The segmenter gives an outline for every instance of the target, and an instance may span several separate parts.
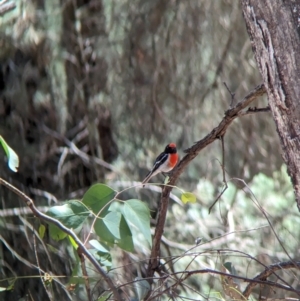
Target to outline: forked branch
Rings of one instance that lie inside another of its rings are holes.
[[[166,217],[170,193],[178,178],[187,166],[200,152],[202,150],[210,144],[224,135],[230,124],[238,117],[243,115],[243,110],[249,106],[254,100],[266,93],[264,85],[262,84],[258,86],[233,107],[225,112],[225,115],[217,127],[216,127],[202,139],[197,142],[191,147],[185,150],[186,154],[173,171],[168,186],[164,186],[162,193],[155,232],[153,240],[153,244],[148,268],[147,277],[151,279],[153,276],[155,271],[158,267],[159,263],[160,249],[160,244],[163,233]]]

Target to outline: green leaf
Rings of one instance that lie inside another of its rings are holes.
[[[120,230],[121,214],[120,212],[112,211],[113,212],[109,212],[103,219],[103,223],[104,222],[106,226],[115,238],[120,239]]]
[[[192,193],[188,192],[184,192],[181,196],[181,199],[184,204],[188,203],[188,202],[192,203],[196,203],[196,196]]]
[[[49,231],[50,237],[56,241],[58,241],[63,239],[68,235],[56,226],[52,224],[49,224]]]
[[[134,286],[136,293],[138,297],[138,300],[143,300],[146,296],[150,290],[150,285],[148,281],[140,277],[136,277],[135,279]]]
[[[109,300],[110,296],[112,295],[110,293],[109,295],[105,295],[100,297],[100,298],[97,299],[97,301],[105,301]]]
[[[9,146],[3,138],[4,137],[0,136],[0,143],[2,146],[8,159],[8,165],[11,170],[15,172],[19,171],[17,170],[19,166],[19,160],[18,156],[13,149],[9,147]]]
[[[94,228],[96,233],[100,238],[101,240],[106,242],[112,244],[114,243],[116,239],[120,239],[120,228],[121,214],[120,212],[112,211],[114,212],[110,212],[103,218],[98,218],[96,222],[95,223]]]
[[[85,282],[84,277],[81,275],[80,270],[81,270],[77,260],[77,263],[72,271],[72,274],[68,282],[69,285],[71,285],[84,284]],[[78,261],[78,258],[77,259]]]
[[[101,252],[104,253],[110,253],[109,248],[105,245],[96,240],[90,240],[89,242],[96,250]]]
[[[70,229],[72,229],[76,230],[81,229],[82,226],[84,222],[89,214],[89,212],[87,209],[81,202],[77,201],[71,201],[66,204],[60,206],[56,206],[52,207],[48,210],[46,214],[58,220]]]
[[[90,187],[83,197],[82,202],[84,204],[88,207],[94,212],[92,213],[98,214],[100,210],[104,209],[101,215],[102,217],[106,213],[108,209],[107,206],[109,202],[113,200],[116,194],[116,192],[106,185],[98,183]]]
[[[132,234],[130,229],[123,214],[122,215],[120,225],[120,239],[117,243],[119,247],[129,252],[131,252],[134,250],[134,246],[133,241]]]
[[[104,253],[99,251],[95,249],[89,249],[89,251],[95,258],[99,263],[101,266],[105,266],[107,269],[108,271],[111,268],[112,264],[112,258],[110,253]]]
[[[40,238],[43,239],[44,237],[45,232],[46,228],[42,223],[39,227],[39,230],[38,230]]]
[[[8,289],[5,287],[0,287],[0,292],[5,291]]]
[[[68,236],[69,240],[74,249],[77,250],[78,246],[74,239],[69,235]]]
[[[151,247],[152,241],[150,227],[150,213],[149,209],[144,203],[140,201],[135,199],[127,200],[124,204],[123,210],[123,214],[129,226],[133,225],[140,231],[141,231],[144,236],[148,242]]]
[[[127,251],[133,252],[134,248],[131,230],[130,229],[123,215],[118,211],[110,211],[104,218],[98,219],[95,223],[94,228],[96,233],[102,241],[112,244],[116,243],[119,247]],[[93,241],[90,243],[98,250],[100,242]],[[96,242],[99,244],[95,245]]]
[[[66,204],[59,206],[55,206],[50,208],[46,213],[48,215],[58,220],[63,224],[70,229],[74,229],[76,231],[80,231],[83,224],[89,214],[89,212],[85,206],[81,202],[77,201],[71,201]],[[49,231],[51,238],[57,241],[64,239],[67,235],[63,231],[53,224],[49,224]]]
[[[235,275],[237,275],[235,268],[232,263],[233,262],[227,262],[222,265],[232,274]]]
[[[112,259],[110,254],[109,249],[106,245],[94,239],[93,239],[89,241],[90,245],[91,245],[96,249],[90,249],[89,251],[93,254],[96,259],[101,265],[106,267],[109,270],[111,267],[112,263]]]

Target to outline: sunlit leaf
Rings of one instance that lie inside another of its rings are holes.
[[[45,232],[46,228],[42,223],[39,227],[39,230],[38,230],[40,238],[43,239],[44,237]]]
[[[123,214],[129,226],[134,225],[144,236],[148,242],[151,247],[152,242],[150,227],[150,213],[149,209],[144,203],[140,201],[135,199],[130,199],[132,200],[129,200],[124,203]]]
[[[4,137],[0,136],[0,143],[2,146],[8,159],[8,165],[11,170],[15,172],[19,171],[17,170],[19,166],[19,160],[18,156],[13,149],[9,147],[9,146],[3,138]]]
[[[110,252],[108,247],[102,243],[98,242],[100,241],[94,240],[90,240],[89,242],[96,250],[104,253],[108,253]]]
[[[116,192],[106,185],[98,183],[90,187],[83,197],[82,202],[88,207],[96,214],[98,214],[100,210],[103,210],[103,211],[101,216],[104,216],[108,209],[107,206],[109,202],[113,200],[116,194]]]
[[[46,213],[48,215],[58,220],[69,229],[74,229],[74,231],[79,231],[89,214],[89,212],[85,206],[81,202],[77,201],[71,201],[66,204],[59,206],[55,206],[50,208]],[[57,241],[63,239],[67,236],[63,231],[53,224],[49,224],[49,231],[51,238]]]
[[[192,193],[188,192],[184,192],[183,194],[182,192],[181,199],[184,204],[185,204],[189,202],[192,203],[196,203],[196,196]]]
[[[48,215],[58,220],[67,227],[71,229],[75,229],[80,228],[88,216],[89,215],[89,211],[87,209],[81,202],[77,201],[71,201],[63,205],[51,207],[46,213]]]
[[[78,247],[78,245],[73,238],[69,235],[68,236],[69,240],[71,243],[71,244],[76,251]]]

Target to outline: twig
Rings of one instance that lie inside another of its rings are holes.
[[[32,214],[32,210],[30,208],[26,207],[16,207],[18,208],[13,208],[1,209],[0,212],[0,217],[7,217],[16,216],[27,215]],[[52,207],[46,206],[37,206],[39,207],[35,207],[41,212],[45,212],[47,211]]]
[[[88,259],[91,263],[101,275],[113,293],[114,297],[117,301],[121,301],[122,300],[120,295],[112,280],[105,271],[100,265],[92,254],[89,252],[81,241],[73,231],[65,226],[58,220],[47,215],[39,211],[34,204],[33,200],[24,193],[14,186],[4,180],[0,177],[0,184],[6,187],[21,198],[31,210],[36,217],[48,223],[52,224],[56,226],[65,233],[70,236],[71,236],[78,246],[78,248]]]
[[[180,279],[181,283],[189,277],[196,274],[213,274],[232,278],[241,280],[245,282],[250,282],[249,286],[252,285],[253,287],[259,284],[267,285],[273,287],[279,288],[287,291],[291,291],[300,294],[300,291],[290,287],[271,281],[264,280],[253,278],[255,279],[252,279],[245,277],[235,275],[211,269],[202,269],[200,270],[186,271],[181,271],[168,275],[166,275],[162,278],[168,278],[173,276],[176,274],[186,275],[184,277]],[[159,292],[159,295],[160,295],[178,285],[178,281],[171,286],[169,286],[164,290]],[[159,296],[156,295],[147,299],[147,301],[154,300]],[[290,266],[285,268],[295,268],[295,266]],[[298,267],[300,267],[300,262],[298,262]],[[277,264],[280,266],[281,264],[282,263]],[[246,297],[244,294],[243,292],[243,296]],[[249,294],[250,295],[251,291]]]
[[[97,157],[91,156],[82,151],[76,146],[74,142],[71,141],[62,135],[55,131],[47,127],[46,125],[42,124],[41,127],[44,132],[53,137],[59,140],[64,142],[74,154],[78,156],[83,162],[90,165],[94,163],[95,163],[108,169],[116,172],[116,170],[113,165],[112,165]]]
[[[85,282],[86,292],[87,290],[88,301],[92,301],[92,299],[90,285],[89,281],[86,267],[85,263],[85,259],[80,249],[78,247],[77,252],[80,259],[82,271],[82,274]]]
[[[38,270],[44,274],[44,275],[48,274],[38,266],[35,265],[28,261],[16,252],[13,247],[9,245],[7,241],[0,235],[0,240],[11,253],[21,262],[25,265],[31,268],[34,268]],[[62,287],[69,299],[70,300],[72,300],[72,298],[69,293],[67,289],[65,287],[58,279],[58,277],[53,277],[53,281],[54,281],[60,285]],[[13,278],[9,278],[7,279],[12,281],[16,278],[20,279],[23,278],[28,278],[28,275],[24,276],[25,277],[15,275]],[[4,264],[5,266],[5,262],[2,262],[2,266]],[[11,271],[14,275],[14,271],[12,270]],[[3,279],[0,280],[3,281]]]
[[[213,88],[217,86],[218,83],[217,83],[219,76],[221,73],[223,69],[224,63],[229,52],[229,49],[232,41],[233,35],[234,31],[235,33],[236,22],[238,14],[238,6],[235,4],[233,7],[231,19],[231,24],[228,37],[223,49],[215,72],[214,77],[211,83],[204,91],[200,100],[200,103],[203,103],[204,100],[209,93]]]
[[[282,242],[274,228],[269,218],[268,219],[268,215],[265,210],[260,204],[256,198],[256,197],[250,188],[247,184],[243,179],[233,178],[234,179],[239,181],[243,183],[247,188],[250,192],[253,199],[252,199],[254,203],[258,208],[262,214],[263,214],[269,225],[277,240],[280,245],[285,253],[287,255],[291,262],[295,262],[289,254]],[[296,267],[296,262],[295,265]],[[283,281],[282,278],[281,280]],[[278,275],[277,277],[279,277]]]
[[[292,269],[297,268],[295,269],[300,269],[300,262],[290,261],[286,262],[280,262],[269,266],[262,272],[256,276],[253,280],[261,280],[265,282],[265,278],[266,279],[277,271],[280,270],[288,269]],[[247,298],[249,297],[253,289],[258,283],[259,282],[251,282],[246,288],[243,293],[243,296]],[[297,293],[300,294],[300,292]]]
[[[40,279],[42,283],[47,295],[48,295],[49,300],[53,301],[53,295],[52,297],[51,291],[49,291],[47,287],[45,282],[44,277],[42,274],[39,261],[37,250],[36,239],[35,233],[33,233],[33,244],[34,252],[36,259],[37,264],[39,273],[40,275]]]
[[[7,2],[9,3],[1,3],[0,6],[0,16],[1,16],[12,10],[16,8],[16,4],[12,2]]]
[[[234,101],[235,97],[235,93],[230,90],[226,82],[223,82],[224,85],[228,91],[231,96],[230,108],[232,108]]]
[[[221,137],[222,149],[222,164],[221,164],[223,176],[223,182],[225,186],[224,187],[220,194],[217,197],[213,203],[209,208],[209,214],[214,206],[224,193],[227,190],[228,186],[226,178],[225,167],[225,153],[224,140],[224,136]]]
[[[170,193],[178,178],[190,162],[199,154],[201,150],[221,137],[225,134],[228,127],[240,114],[242,110],[246,108],[250,103],[266,92],[264,85],[262,83],[252,91],[241,101],[232,108],[226,111],[224,117],[217,127],[212,130],[209,134],[189,148],[185,150],[186,154],[172,172],[168,186],[164,186],[162,193],[158,215],[157,223],[153,240],[153,244],[147,272],[147,277],[151,279],[153,277],[154,273],[158,266],[160,253],[160,244],[164,229]],[[152,280],[150,280],[150,284],[152,284]]]

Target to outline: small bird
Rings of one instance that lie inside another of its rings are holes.
[[[159,173],[163,173],[171,171],[176,165],[178,161],[178,156],[177,152],[176,145],[175,143],[171,143],[166,146],[164,151],[157,157],[151,170],[143,181],[142,184],[146,184],[150,179]]]

